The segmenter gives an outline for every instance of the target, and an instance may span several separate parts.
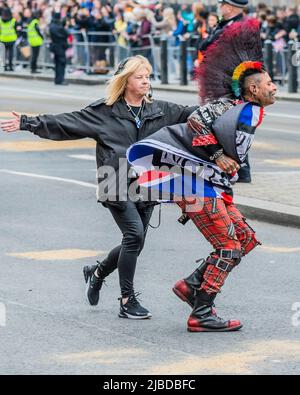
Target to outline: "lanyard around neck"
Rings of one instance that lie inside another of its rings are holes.
[[[142,112],[144,108],[144,101],[143,101],[137,114],[132,110],[132,106],[131,106],[127,103],[125,99],[124,100],[125,102],[129,112],[131,113],[134,118],[134,119],[136,123],[137,128],[139,129],[141,125],[141,120],[140,118],[142,114]]]

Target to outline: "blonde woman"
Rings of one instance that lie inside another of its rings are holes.
[[[170,7],[168,7],[164,9],[162,14],[163,18],[161,21],[156,21],[156,20],[152,14],[151,22],[153,26],[157,29],[159,34],[164,35],[162,34],[169,35],[175,30],[177,25],[176,18],[174,12],[174,10]]]
[[[121,292],[119,316],[124,318],[139,319],[151,318],[151,314],[148,310],[140,305],[136,298],[133,283],[137,259],[143,247],[148,226],[153,209],[153,203],[135,202],[128,198],[128,189],[134,180],[127,171],[126,152],[130,145],[150,135],[165,126],[185,122],[187,118],[197,107],[186,107],[163,101],[152,100],[149,95],[151,66],[147,59],[141,56],[135,56],[126,59],[120,63],[114,76],[109,81],[106,98],[98,100],[82,110],[56,115],[42,115],[34,117],[13,113],[14,119],[0,122],[2,130],[6,132],[14,132],[20,130],[27,130],[45,139],[58,140],[71,140],[85,138],[93,138],[97,141],[96,155],[98,171],[98,201],[109,209],[123,236],[121,244],[114,248],[103,261],[96,265],[84,267],[84,275],[87,283],[86,294],[88,301],[91,305],[97,305],[99,300],[99,294],[104,280],[113,270],[118,269]],[[123,182],[125,186],[125,191],[117,186]],[[107,192],[103,185],[113,187]],[[124,168],[120,168],[120,164],[125,162],[125,178]]]
[[[127,47],[127,43],[125,38],[125,34],[127,27],[127,23],[124,18],[124,14],[120,9],[116,15],[116,17],[114,25],[114,31],[118,36],[117,40],[117,44],[121,47],[125,48]]]

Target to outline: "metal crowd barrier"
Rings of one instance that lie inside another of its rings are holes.
[[[186,86],[192,77],[194,68],[193,64],[197,54],[196,43],[198,38],[193,36],[186,40],[184,37],[174,37],[155,35],[147,35],[139,38],[149,40],[149,45],[141,47],[136,46],[129,42],[126,46],[118,45],[118,35],[109,32],[90,32],[71,30],[70,34],[73,39],[69,47],[66,51],[67,61],[67,72],[81,71],[90,74],[95,74],[106,73],[112,73],[116,64],[128,56],[140,54],[148,58],[153,67],[153,78],[164,84],[173,83],[179,83]],[[299,43],[291,41],[284,50],[276,52],[271,41],[266,39],[263,50],[264,61],[268,71],[273,79],[283,85],[287,83],[290,92],[297,91],[299,77],[300,57]],[[38,66],[44,70],[54,68],[53,55],[50,50],[50,40],[45,40],[39,55]],[[29,67],[30,60],[24,58],[21,50],[23,43],[17,42],[15,48],[14,64],[20,67]],[[0,45],[0,66],[4,64],[4,52],[3,45]]]
[[[300,75],[299,69],[300,65],[300,43],[292,40],[288,42],[287,47],[281,51],[277,51],[273,48],[273,44],[271,40],[266,40],[264,44],[263,52],[264,56],[264,62],[266,66],[268,72],[272,79],[276,82],[282,85],[288,84],[288,92],[290,93],[297,92],[298,88],[298,83]]]

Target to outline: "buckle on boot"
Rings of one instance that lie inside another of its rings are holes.
[[[230,272],[232,269],[232,264],[229,263],[225,261],[220,258],[216,261],[215,266],[215,267],[221,270],[222,271],[226,272]]]
[[[241,257],[242,252],[238,250],[224,249],[217,249],[216,252],[222,260],[223,259],[236,259]]]

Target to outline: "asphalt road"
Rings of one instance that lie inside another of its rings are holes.
[[[263,246],[258,248],[231,274],[216,301],[219,315],[223,317],[240,319],[245,325],[240,332],[223,334],[191,334],[186,331],[186,321],[191,309],[176,298],[171,289],[176,280],[190,273],[195,266],[195,259],[206,256],[211,250],[208,244],[190,223],[184,227],[176,223],[178,212],[176,207],[164,206],[161,227],[156,230],[150,229],[145,249],[141,255],[136,275],[136,290],[141,291],[142,303],[152,311],[153,319],[137,322],[117,318],[119,291],[117,273],[111,275],[103,289],[99,306],[95,308],[88,306],[84,298],[83,264],[92,264],[120,241],[119,231],[106,210],[95,202],[95,169],[94,150],[89,142],[81,141],[74,145],[52,145],[25,132],[8,135],[0,134],[1,219],[0,224],[0,374],[215,374],[300,374],[300,317],[299,272],[300,230],[251,221]],[[104,95],[101,87],[70,86],[57,88],[46,82],[1,79],[0,84],[0,117],[5,117],[12,109],[24,113],[58,113],[77,109]],[[293,158],[299,152],[300,138],[298,133],[299,115],[298,104],[280,102],[273,107],[257,141],[265,144],[265,151],[257,146],[253,153],[255,171],[276,171],[272,165],[264,162],[266,154],[275,159],[281,156]],[[158,92],[157,97],[188,104],[196,103],[194,95]],[[158,214],[156,209],[152,221],[153,226],[157,224]],[[297,164],[288,170],[299,171]]]

